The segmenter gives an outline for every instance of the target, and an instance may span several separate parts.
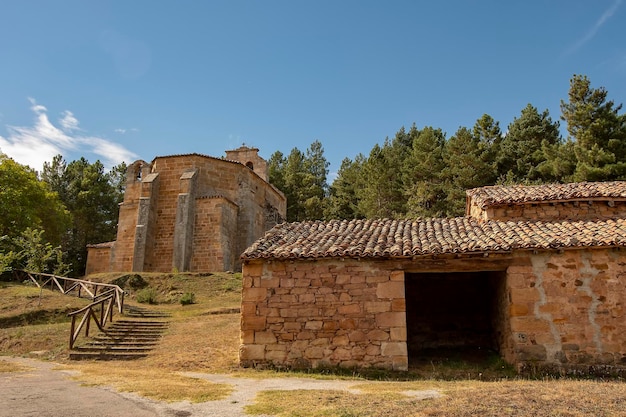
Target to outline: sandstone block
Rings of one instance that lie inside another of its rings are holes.
[[[255,343],[258,344],[272,344],[276,343],[277,340],[273,332],[261,331],[259,332],[255,332]]]
[[[260,360],[265,360],[265,345],[247,344],[249,345],[244,345],[240,347],[239,356],[241,361],[251,360],[249,361]]]
[[[240,335],[241,343],[244,344],[253,344],[254,342],[254,334],[255,332],[250,330],[246,330],[241,332],[241,337]]]
[[[274,350],[272,351],[267,351],[265,355],[265,360],[272,361],[278,364],[283,364],[287,356],[287,352],[285,351]]]
[[[361,342],[367,340],[367,336],[361,331],[360,330],[356,330],[349,333],[348,337],[351,342]]]
[[[361,305],[358,303],[354,303],[350,304],[341,306],[338,307],[338,313],[344,315],[348,315],[357,314],[361,313]]]
[[[397,281],[404,282],[405,277],[404,272],[405,271],[391,271],[389,279],[392,281]]]
[[[307,323],[306,321],[305,329],[310,330],[318,330],[322,329],[324,323],[322,322],[324,321],[308,321]]]
[[[388,281],[390,282],[378,283],[377,290],[376,294],[379,299],[387,299],[404,298],[405,294],[404,281]]]
[[[332,342],[334,346],[345,346],[349,344],[349,337],[346,335],[340,335],[342,336],[337,336],[332,339]]]
[[[407,356],[408,354],[407,347],[406,343],[402,342],[382,342],[381,345],[381,349],[382,355],[387,356]]]
[[[322,347],[308,347],[304,352],[303,357],[307,359],[322,359],[324,356],[324,348]]]
[[[393,341],[399,341],[406,342],[407,340],[407,331],[406,327],[395,327],[390,329],[390,340]]]
[[[526,304],[511,304],[509,310],[510,317],[511,316],[523,316],[528,315],[529,311],[528,305]]]
[[[371,341],[385,341],[389,340],[390,336],[387,332],[380,330],[376,329],[371,331],[367,334],[368,339]]]
[[[406,300],[405,298],[401,298],[399,299],[395,299],[391,301],[391,311],[396,312],[405,312],[406,310]]]
[[[391,303],[388,301],[378,301],[374,302],[364,302],[365,310],[368,313],[376,313],[387,312],[391,311]]]
[[[404,327],[406,326],[406,317],[404,313],[400,312],[386,312],[384,313],[380,313],[376,315],[376,322],[377,326],[381,328]]]
[[[242,330],[264,330],[266,326],[266,318],[262,316],[242,316],[241,326]]]
[[[258,288],[254,287],[252,288],[243,288],[242,300],[245,302],[246,301],[254,302],[263,301],[267,298],[267,288]]]
[[[258,263],[254,262],[256,263],[248,263],[242,266],[242,275],[245,276],[256,277],[260,277],[263,273],[263,265],[262,263]]]

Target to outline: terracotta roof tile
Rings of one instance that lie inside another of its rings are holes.
[[[520,185],[506,186],[489,186],[467,190],[466,194],[481,208],[500,205],[558,201],[571,200],[593,200],[626,199],[626,181],[614,181],[612,182],[587,182],[563,184],[552,184],[529,186]]]
[[[530,221],[500,221],[492,220],[480,222],[470,216],[446,219],[419,219],[413,220],[375,219],[342,221],[285,223],[276,226],[244,252],[241,259],[276,259],[341,257],[354,258],[407,257],[443,254],[497,252],[509,252],[515,249],[546,249],[599,246],[626,246],[626,219],[599,221],[558,221],[552,222]]]

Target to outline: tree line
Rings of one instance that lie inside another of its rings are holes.
[[[269,180],[287,195],[287,221],[389,217],[440,217],[463,216],[465,207],[465,191],[471,188],[499,184],[532,184],[619,180],[626,179],[626,114],[620,113],[622,106],[609,99],[605,87],[593,88],[585,75],[574,75],[570,81],[568,99],[560,102],[560,120],[566,123],[568,135],[564,139],[560,132],[560,122],[553,120],[547,110],[540,111],[529,103],[503,132],[498,122],[486,113],[471,127],[460,127],[449,139],[440,128],[427,126],[420,129],[414,124],[407,130],[403,127],[391,138],[386,138],[382,145],[376,144],[367,155],[359,154],[353,159],[344,158],[333,184],[327,185],[328,166],[321,143],[316,141],[303,153],[295,147],[286,157],[278,150],[269,159]]]
[[[502,132],[499,123],[486,113],[471,127],[461,127],[448,139],[442,129],[430,126],[419,128],[414,124],[408,129],[402,128],[393,136],[374,146],[367,155],[359,153],[354,159],[344,158],[332,184],[328,184],[328,164],[321,141],[314,141],[304,152],[294,147],[288,155],[275,151],[268,160],[269,180],[287,196],[287,221],[389,217],[443,217],[464,215],[465,189],[496,184],[535,184],[560,182],[622,180],[626,178],[626,114],[620,113],[622,105],[609,100],[605,87],[593,88],[587,76],[575,75],[571,78],[567,101],[562,99],[560,120],[567,123],[567,138],[561,137],[559,121],[552,120],[548,110],[540,111],[529,103]],[[92,164],[84,158],[68,163],[58,154],[40,173],[0,153],[0,272],[16,268],[82,277],[86,267],[87,245],[116,239],[119,205],[123,199],[126,165],[121,164],[106,172],[100,160]]]

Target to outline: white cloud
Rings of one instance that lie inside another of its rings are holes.
[[[6,126],[8,133],[7,137],[0,136],[0,151],[22,164],[28,165],[37,170],[41,170],[44,163],[52,160],[55,155],[60,154],[67,158],[68,153],[78,154],[85,157],[89,154],[93,154],[102,161],[107,169],[123,161],[130,162],[136,159],[137,155],[120,145],[103,138],[80,134],[79,122],[71,111],[62,112],[62,117],[59,121],[61,128],[55,126],[49,120],[46,107],[37,103],[33,98],[29,98],[31,109],[35,114],[33,126]]]
[[[571,46],[564,54],[567,55],[574,53],[592,39],[594,38],[597,33],[601,28],[616,12],[624,0],[615,0],[611,6],[607,9],[595,23],[587,32],[584,36]]]
[[[79,127],[79,123],[71,111],[66,111],[62,112],[62,117],[59,121],[59,122],[65,131],[80,130]]]
[[[113,132],[121,134],[125,134],[129,132],[137,132],[140,130],[136,128],[125,129],[127,128],[118,128],[113,130],[115,131]]]

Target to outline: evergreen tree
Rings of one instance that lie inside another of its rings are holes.
[[[547,158],[544,150],[551,146],[560,145],[561,141],[558,122],[552,122],[547,109],[540,114],[536,108],[529,104],[522,111],[519,118],[514,118],[513,122],[509,124],[507,133],[503,138],[500,144],[497,163],[499,177],[511,183],[533,182],[542,181],[541,165],[546,164]]]
[[[569,102],[561,101],[561,117],[567,124],[567,129],[571,139],[574,143],[574,150],[577,161],[575,170],[571,180],[578,181],[596,181],[620,179],[626,178],[626,116],[618,113],[623,108],[621,104],[617,105],[611,100],[607,101],[607,91],[602,87],[596,89],[592,88],[590,81],[586,76],[574,75],[570,82],[570,88],[568,94]]]
[[[119,173],[121,166],[113,170],[113,174],[104,172],[104,167],[100,161],[90,164],[85,157],[67,164],[61,156],[56,156],[51,163],[46,163],[42,174],[43,180],[57,193],[71,214],[71,225],[63,236],[62,247],[74,274],[79,275],[84,274],[87,252],[86,245],[92,243],[99,243],[114,240],[116,236],[117,223],[119,212],[119,204],[123,198],[120,185],[125,181]]]
[[[426,127],[413,139],[411,151],[404,163],[404,173],[403,177],[404,185],[404,194],[407,199],[407,212],[410,216],[431,217],[439,217],[445,215],[447,198],[444,181],[441,174],[444,167],[443,154],[443,149],[445,145],[445,135],[442,130],[431,127]]]
[[[494,177],[493,167],[487,163],[484,154],[485,150],[480,141],[469,129],[462,127],[445,143],[443,151],[443,168],[441,172],[441,177],[445,184],[446,202],[444,216],[464,216],[466,198],[464,192],[468,189],[488,185]]]
[[[361,173],[365,158],[361,153],[352,161],[348,158],[343,159],[336,178],[330,187],[327,206],[325,212],[325,219],[329,220],[334,219],[347,219],[362,218],[365,216],[359,211],[358,196],[358,191],[364,187],[363,179]]]

